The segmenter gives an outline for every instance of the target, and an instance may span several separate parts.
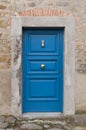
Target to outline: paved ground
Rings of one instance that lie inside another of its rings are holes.
[[[44,119],[30,119],[23,117],[17,117],[17,118],[13,116],[0,116],[0,130],[86,130],[86,114],[84,114],[82,115],[69,116],[63,117],[65,116],[60,117],[53,119],[55,118],[47,119],[48,118]]]

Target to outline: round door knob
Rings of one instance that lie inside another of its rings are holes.
[[[45,65],[43,64],[41,64],[41,69],[44,69],[45,67]]]

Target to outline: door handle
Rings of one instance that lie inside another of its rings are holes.
[[[41,64],[41,69],[44,69],[45,67],[45,65],[43,64]]]
[[[42,41],[42,45],[41,43],[42,48],[44,48],[45,44],[43,39]]]

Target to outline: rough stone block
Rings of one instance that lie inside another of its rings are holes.
[[[69,5],[69,3],[65,1],[66,2],[62,1],[64,2],[57,2],[57,6],[63,6],[64,7]]]
[[[83,127],[76,127],[72,129],[75,130],[86,130],[86,126],[85,128]]]
[[[37,6],[36,5],[34,2],[30,2],[29,4],[28,2],[28,6],[33,7]]]
[[[72,125],[79,126],[86,126],[86,115],[83,116],[83,115],[78,116],[80,115],[76,116],[78,115],[74,116],[74,124]]]
[[[13,130],[13,128],[8,128],[5,130]]]
[[[50,126],[46,124],[44,124],[44,128],[48,129],[49,127],[50,129]]]
[[[8,3],[8,4],[12,1],[10,0],[1,0],[1,2]]]
[[[5,121],[5,117],[4,116],[0,116],[0,122],[4,122]]]
[[[0,129],[4,129],[8,127],[10,125],[8,123],[4,123],[0,122]]]
[[[5,63],[0,63],[0,69],[2,70],[3,69],[7,69],[7,64]]]
[[[15,123],[16,119],[16,118],[12,116],[8,116],[5,121],[8,123]]]
[[[5,9],[6,7],[7,6],[1,5],[0,4],[0,9]]]
[[[50,129],[47,130],[62,130],[64,129],[54,128],[52,128]]]
[[[7,26],[6,21],[4,20],[0,20],[0,28],[6,28]]]
[[[6,55],[0,55],[0,62],[6,62],[7,61],[7,57],[9,56]]]
[[[27,123],[29,124],[24,124],[21,126],[21,130],[42,130],[42,127],[33,123]]]

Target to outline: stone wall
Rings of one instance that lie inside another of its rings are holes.
[[[63,1],[57,0],[13,0],[0,0],[0,114],[10,114],[11,112],[11,67],[12,69],[11,60],[12,53],[11,48],[11,39],[12,41],[11,32],[11,22],[12,16],[20,15],[21,16],[41,16],[50,15],[50,16],[54,15],[58,17],[59,16],[65,16],[69,17],[71,16],[75,17],[76,23],[76,30],[75,28],[76,33],[75,37],[75,41],[76,51],[75,49],[76,55],[75,54],[76,60],[76,82],[75,91],[76,107],[76,111],[85,111],[86,109],[86,65],[86,21],[86,0],[77,0],[79,1],[71,0],[61,0]],[[51,13],[50,12],[51,8],[53,10],[53,14]],[[39,13],[38,11],[39,9]]]
[[[23,117],[16,117],[9,115],[11,116],[0,116],[0,130],[86,130],[86,117],[85,115],[81,116],[80,115],[76,116],[71,116],[59,117],[55,119],[55,118],[48,119],[46,118],[47,119],[39,118],[35,119],[33,118],[31,119]]]

